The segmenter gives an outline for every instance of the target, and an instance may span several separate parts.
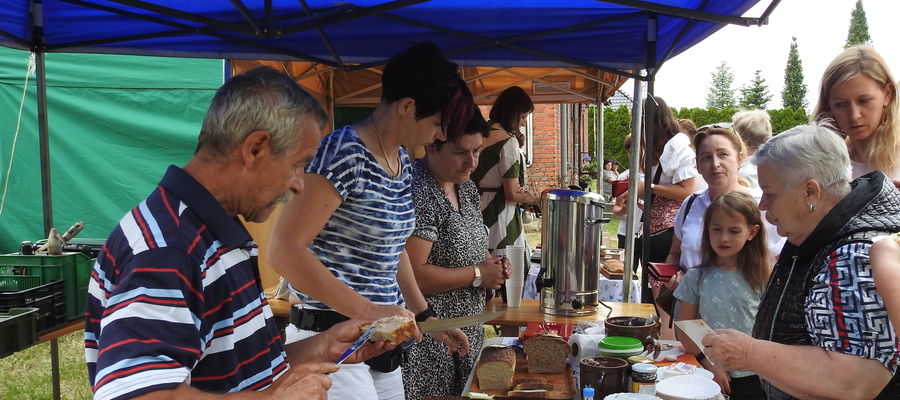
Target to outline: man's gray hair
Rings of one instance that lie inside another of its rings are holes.
[[[221,155],[226,155],[243,141],[248,134],[256,130],[265,130],[271,134],[271,147],[274,155],[282,155],[298,144],[299,134],[304,118],[314,118],[320,128],[327,120],[327,116],[317,100],[301,88],[292,78],[270,67],[261,67],[233,77],[217,91],[204,118],[198,141],[197,152],[201,149]]]
[[[735,113],[732,117],[732,128],[739,134],[751,153],[755,151],[772,137],[772,128],[770,115],[764,110],[751,110]]]
[[[755,154],[754,161],[756,165],[767,165],[778,169],[784,186],[792,186],[801,184],[808,179],[813,179],[820,184],[825,192],[839,198],[846,196],[850,191],[851,169],[847,146],[831,123],[826,121],[797,126],[775,136],[763,145]]]

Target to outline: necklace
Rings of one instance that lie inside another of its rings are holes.
[[[387,163],[388,171],[395,177],[399,174],[394,169],[389,158],[388,157],[382,142],[374,120],[374,114],[370,118],[371,123],[373,127],[373,130],[386,163]]]

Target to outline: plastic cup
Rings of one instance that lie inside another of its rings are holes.
[[[510,277],[507,281],[507,285],[520,286],[524,286],[525,272],[525,248],[522,246],[506,246],[506,256],[509,260],[511,266]]]
[[[523,292],[523,286],[513,286],[507,282],[505,290],[506,290],[507,300],[507,307],[519,307],[521,304],[521,300]]]

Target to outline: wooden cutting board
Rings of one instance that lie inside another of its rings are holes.
[[[609,279],[614,280],[623,280],[623,272],[612,272],[602,267],[598,269],[602,275]],[[634,280],[639,279],[638,274],[632,273],[632,279]]]
[[[516,363],[516,369],[513,380],[513,388],[511,391],[481,390],[478,385],[477,375],[472,379],[471,391],[493,395],[495,399],[532,399],[536,398],[551,399],[571,399],[576,397],[576,391],[574,375],[571,366],[567,363],[565,373],[557,374],[533,374],[528,372],[527,361],[525,358],[517,358]],[[514,393],[516,388],[529,389],[546,389],[546,392],[536,393],[518,394]]]

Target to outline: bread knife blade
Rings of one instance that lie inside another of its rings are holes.
[[[422,334],[470,326],[483,324],[496,318],[503,314],[505,311],[497,311],[495,312],[476,315],[444,319],[428,320],[417,323],[419,329]]]

